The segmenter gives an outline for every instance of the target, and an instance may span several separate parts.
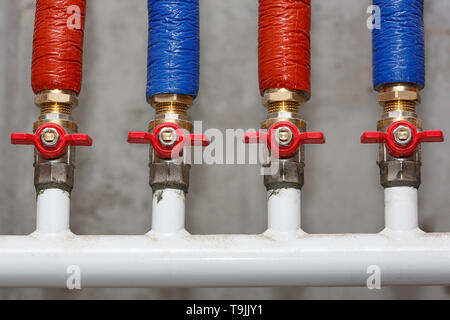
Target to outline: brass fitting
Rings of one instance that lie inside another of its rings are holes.
[[[156,106],[156,113],[157,115],[166,114],[177,114],[186,116],[188,107],[184,104],[173,102],[168,102],[166,103],[158,103]]]
[[[380,89],[380,92],[378,98],[379,103],[384,107],[384,112],[386,113],[394,111],[405,111],[415,113],[416,104],[420,104],[421,98],[417,86],[413,84],[403,83],[394,83],[386,85]]]
[[[173,94],[158,94],[151,97],[151,104],[155,109],[157,114],[163,114],[167,113],[174,114],[187,115],[187,111],[194,101],[194,97],[189,95]]]
[[[48,90],[42,91],[36,94],[34,102],[39,107],[46,105],[59,105],[57,104],[69,106],[71,108],[76,108],[78,105],[78,100],[76,92],[68,90],[62,90],[57,89],[53,90]]]
[[[192,105],[194,101],[194,97],[190,95],[178,94],[156,94],[151,97],[149,102],[152,106],[156,108],[156,105],[160,103],[168,103],[173,102],[177,103],[184,104],[188,107]]]
[[[77,132],[78,128],[77,124],[72,119],[72,110],[78,106],[78,100],[76,92],[72,91],[55,89],[40,92],[36,94],[34,102],[40,109],[40,114],[38,121],[34,122],[33,127],[34,132],[41,126],[48,123],[55,123],[62,126],[69,134]],[[59,158],[49,160],[44,158],[37,152],[35,152],[34,160],[35,174],[34,183],[37,192],[49,188],[59,188],[71,192],[74,182],[75,154],[75,147],[69,147],[66,153]],[[50,132],[44,137],[49,144],[56,138]]]
[[[33,130],[35,131],[42,125],[48,123],[55,123],[60,125],[68,131],[69,133],[76,132],[78,128],[76,123],[72,121],[72,110],[78,106],[78,100],[76,92],[72,91],[54,89],[56,90],[48,90],[40,92],[36,94],[34,102],[40,109],[40,115],[38,120],[33,125]]]
[[[300,106],[306,102],[309,98],[308,94],[304,92],[291,90],[283,88],[281,89],[269,89],[265,90],[262,100],[263,104],[268,110],[268,114],[266,119],[261,124],[261,129],[267,129],[274,124],[281,121],[287,121],[292,123],[302,131],[306,131],[306,122],[302,120],[299,114]]]
[[[262,121],[261,128],[267,130],[273,125],[281,121],[287,121],[299,128],[301,132],[306,132],[306,122],[301,117],[299,113],[300,107],[309,100],[309,96],[306,92],[291,90],[282,88],[280,89],[268,89],[264,91],[262,102],[268,110],[266,119]],[[301,189],[304,183],[304,146],[300,146],[298,152],[290,158],[287,159],[269,160],[278,162],[279,169],[277,173],[264,176],[264,183],[267,190],[289,187]],[[293,138],[288,132],[280,131],[278,137],[281,142],[286,142]],[[270,162],[262,166],[271,166]]]
[[[393,101],[388,101],[384,103],[383,107],[384,109],[384,113],[387,113],[397,111],[404,111],[414,113],[416,112],[416,102],[407,100],[395,100]]]
[[[409,121],[417,127],[419,131],[422,129],[422,120],[417,117],[416,108],[421,101],[419,89],[416,85],[407,83],[393,83],[381,87],[378,100],[383,109],[383,113],[382,118],[378,121],[377,126],[378,131],[385,132],[390,125],[395,122],[401,120]],[[419,188],[421,180],[421,174],[420,170],[421,164],[421,152],[420,146],[411,156],[400,158],[395,158],[388,152],[384,144],[380,144],[378,164],[380,168],[380,181],[383,187],[408,186]],[[408,137],[406,132],[398,132],[398,139],[407,139]]]
[[[268,113],[271,114],[271,113],[286,112],[298,113],[299,112],[299,108],[300,106],[298,102],[292,101],[277,101],[275,102],[270,102],[268,105]]]
[[[304,104],[309,98],[308,94],[302,91],[296,91],[282,88],[280,89],[269,89],[265,90],[262,99],[264,107],[265,105],[268,109],[268,113],[289,112],[298,113],[299,111],[300,105]]]
[[[421,98],[420,96],[418,87],[414,84],[408,83],[391,83],[393,84],[388,84],[380,88],[379,97],[379,102],[381,103],[389,101],[398,100],[405,100],[414,101],[420,103]]]
[[[175,94],[158,94],[150,97],[149,102],[155,110],[155,119],[151,121],[148,126],[148,131],[152,132],[157,125],[168,122],[173,123],[190,132],[193,132],[193,124],[188,119],[187,111],[192,105],[194,101],[194,97],[189,95]],[[159,189],[169,188],[173,188],[182,190],[187,193],[189,185],[189,177],[190,165],[183,162],[179,163],[172,160],[162,159],[151,149],[150,154],[150,174],[149,183],[154,193]],[[174,139],[173,133],[168,132],[161,135],[162,142],[167,143],[172,143]]]
[[[383,115],[381,120],[379,120],[377,126],[378,130],[385,128],[394,122],[400,120],[406,120],[412,123],[418,128],[422,128],[422,121],[416,116],[416,107],[422,101],[419,93],[419,89],[416,85],[407,83],[391,83],[380,88],[380,92],[378,98],[379,103],[383,108]]]
[[[149,101],[152,107],[154,107],[156,112],[155,119],[150,122],[148,126],[148,130],[151,131],[160,123],[169,122],[176,124],[182,128],[191,132],[193,131],[193,127],[192,122],[188,121],[187,112],[190,107],[194,101],[194,97],[189,95],[173,94],[158,94],[151,97]]]

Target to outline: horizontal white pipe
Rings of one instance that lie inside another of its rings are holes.
[[[418,189],[411,187],[393,187],[384,189],[385,199],[385,223],[387,229],[398,231],[404,231],[413,230],[418,228]]]
[[[90,236],[60,235],[0,236],[0,287],[65,287],[70,272],[79,268],[81,279],[81,287],[188,287],[277,286],[364,286],[374,267],[380,269],[381,285],[450,285],[450,234],[425,234],[413,232],[407,236],[400,238],[385,234],[309,235],[303,234],[277,237],[276,234],[250,235],[227,235],[207,236],[179,235],[168,237],[158,237],[153,234],[142,236]]]
[[[70,214],[70,194],[66,191],[59,189],[46,189],[38,193],[37,198],[37,215],[36,232],[47,233],[69,232]]]
[[[385,194],[386,230],[379,234],[309,235],[300,230],[300,190],[282,189],[268,193],[269,230],[263,235],[213,235],[197,236],[187,234],[184,229],[185,193],[170,188],[153,195],[153,230],[145,236],[75,236],[69,232],[69,194],[63,191],[51,189],[39,194],[37,231],[29,236],[0,236],[0,287],[66,287],[69,280],[78,269],[82,287],[211,287],[254,286],[365,286],[374,269],[379,270],[381,285],[450,285],[450,234],[426,234],[417,229],[417,190],[410,188],[388,188]]]
[[[267,192],[268,214],[268,226],[269,230],[279,232],[294,232],[300,230],[301,216],[301,193],[300,189],[288,188],[281,189],[269,190]]]
[[[161,234],[171,234],[184,231],[185,225],[185,192],[181,190],[166,188],[168,189],[158,190],[153,193],[152,210],[152,231]]]

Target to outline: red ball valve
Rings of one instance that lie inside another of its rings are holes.
[[[361,135],[361,143],[365,144],[374,143],[385,143],[388,151],[393,157],[407,157],[414,153],[420,143],[431,142],[443,142],[444,140],[443,132],[440,130],[418,131],[415,125],[407,121],[401,120],[393,123],[388,127],[386,132],[366,132]]]
[[[34,134],[24,133],[11,133],[11,143],[21,145],[34,145],[40,154],[47,159],[54,159],[60,157],[65,153],[68,146],[92,146],[92,139],[86,134],[67,134],[63,127],[54,123],[50,123],[40,126]]]
[[[173,123],[165,122],[167,123],[162,123],[155,127],[152,133],[142,132],[130,132],[128,136],[128,143],[145,144],[151,144],[157,155],[163,159],[172,159],[180,154],[184,146],[207,146],[211,143],[204,134],[193,134],[185,133],[181,127]]]
[[[281,158],[288,158],[294,155],[302,144],[325,144],[325,139],[322,132],[301,132],[296,126],[289,122],[285,121],[280,121],[270,127],[267,133],[258,131],[256,132],[247,132],[245,135],[245,143],[266,143],[270,152]]]

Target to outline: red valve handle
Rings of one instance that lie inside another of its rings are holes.
[[[389,153],[395,157],[406,157],[412,155],[420,143],[437,142],[444,142],[444,136],[442,130],[431,130],[419,132],[413,124],[407,121],[401,120],[393,123],[388,127],[386,132],[364,132],[361,137],[361,143],[365,144],[376,143],[385,143]],[[411,131],[412,137],[407,145],[402,145],[395,140],[395,130],[401,126],[408,127]]]
[[[165,122],[167,123],[162,123],[155,127],[152,133],[142,132],[129,132],[128,139],[128,143],[143,144],[151,144],[157,155],[163,159],[171,159],[180,154],[184,146],[208,146],[210,143],[209,139],[203,134],[186,134],[181,127],[173,123]],[[176,141],[172,145],[164,146],[159,139],[159,135],[162,130],[169,128],[174,129],[177,136]]]
[[[259,131],[255,132],[246,132],[244,138],[245,143],[266,143],[269,150],[280,158],[288,158],[294,155],[302,144],[325,144],[325,138],[323,132],[306,132],[302,133],[295,125],[287,121],[280,121],[270,127],[267,133]],[[277,142],[275,135],[278,129],[284,127],[289,128],[293,135],[292,139],[288,145],[282,145]]]
[[[86,134],[67,134],[63,127],[54,123],[48,123],[40,126],[34,134],[24,133],[11,133],[11,143],[19,145],[34,145],[40,154],[47,159],[54,159],[59,157],[65,153],[68,146],[92,146],[92,139]],[[42,132],[47,129],[54,129],[57,134],[57,142],[52,146],[48,146],[44,145],[41,139]]]

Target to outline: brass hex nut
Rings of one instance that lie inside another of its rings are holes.
[[[162,192],[162,189],[170,188],[177,189],[187,192],[189,187],[189,177],[190,165],[185,163],[177,164],[170,161],[164,161],[160,162],[151,162],[149,166],[150,168],[149,183],[154,193],[155,192]]]
[[[51,90],[47,91],[42,91],[36,95],[34,101],[37,106],[40,106],[44,104],[55,103],[68,104],[75,108],[78,104],[78,99],[75,92],[58,90]]]
[[[194,97],[190,95],[178,94],[157,94],[151,97],[149,102],[154,106],[157,104],[162,103],[178,103],[182,104],[191,105],[194,103]]]
[[[390,101],[403,100],[419,102],[420,104],[420,96],[419,92],[415,91],[406,90],[402,91],[395,91],[381,92],[379,95],[378,99],[380,103],[388,102]]]
[[[285,89],[269,89],[264,92],[263,100],[263,104],[267,106],[269,104],[274,102],[287,101],[291,101],[295,102],[302,103],[306,102],[308,99],[307,95],[300,92],[293,91]]]

